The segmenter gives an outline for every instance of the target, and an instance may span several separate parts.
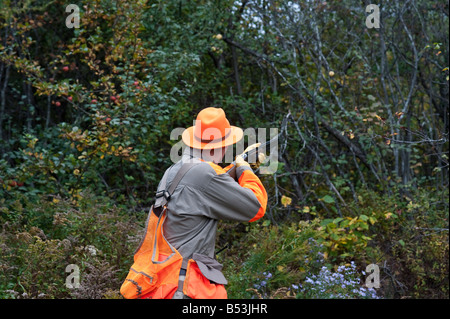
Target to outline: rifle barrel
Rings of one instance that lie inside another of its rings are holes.
[[[281,134],[280,132],[279,134],[268,141],[263,143],[258,147],[247,152],[241,155],[245,161],[247,159],[249,155],[255,153],[253,152],[258,152],[258,151],[261,147],[265,147],[267,145],[271,144],[272,141],[278,138]]]

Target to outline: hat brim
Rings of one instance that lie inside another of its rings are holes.
[[[223,139],[219,141],[212,141],[204,142],[197,139],[194,135],[194,125],[184,130],[182,134],[182,141],[188,146],[198,149],[212,149],[219,148],[235,144],[241,140],[243,136],[243,131],[241,128],[234,126],[230,126],[230,133]]]

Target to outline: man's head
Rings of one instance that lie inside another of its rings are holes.
[[[224,157],[227,150],[228,146],[225,147],[212,149],[200,150],[198,151],[201,151],[201,158],[207,161],[210,161],[217,164],[222,162],[223,158]]]
[[[225,154],[227,147],[236,143],[243,138],[243,130],[230,124],[226,117],[225,112],[220,108],[208,107],[199,112],[197,118],[194,122],[194,126],[190,127],[183,132],[182,137],[183,142],[188,146],[195,149],[201,150],[202,154],[202,158],[218,163],[220,162]]]

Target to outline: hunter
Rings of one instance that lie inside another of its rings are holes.
[[[135,261],[120,292],[127,298],[152,298],[175,299],[190,298],[194,299],[227,298],[225,286],[228,282],[222,273],[222,265],[215,260],[215,243],[218,220],[228,220],[242,222],[253,222],[264,216],[267,203],[267,193],[259,178],[255,175],[249,163],[238,154],[235,162],[224,168],[218,165],[222,160],[228,147],[238,142],[243,136],[243,130],[230,124],[223,109],[210,107],[200,111],[194,125],[183,132],[182,139],[186,145],[181,160],[167,169],[158,187],[155,203],[152,207],[147,225],[147,233],[135,255]],[[266,157],[260,152],[256,165],[260,164]],[[227,173],[235,167],[235,179]],[[248,147],[244,152],[249,151],[260,145],[255,144]]]

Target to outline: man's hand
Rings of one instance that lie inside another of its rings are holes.
[[[241,155],[238,155],[236,158],[236,167],[246,166],[250,167],[249,163],[245,161]]]

